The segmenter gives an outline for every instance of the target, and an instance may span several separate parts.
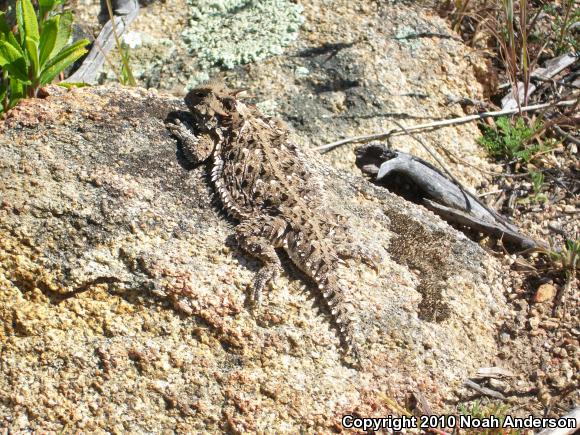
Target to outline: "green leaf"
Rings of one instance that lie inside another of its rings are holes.
[[[20,99],[22,99],[25,95],[24,83],[17,80],[10,80],[10,100],[8,108],[10,109],[16,105]]]
[[[5,12],[0,12],[0,37],[1,39],[5,39],[7,34],[11,32],[10,27],[7,22],[6,19]]]
[[[7,70],[11,75],[20,80],[29,84],[25,60],[21,53],[9,43],[6,41],[0,41],[0,66]]]
[[[39,69],[39,51],[38,42],[26,35],[26,46],[30,63],[33,67],[33,71],[32,75],[35,79],[38,75]]]
[[[64,3],[64,0],[38,0],[39,6],[49,11],[52,11],[55,7],[60,5]]]
[[[62,82],[57,84],[57,85],[68,89],[74,88],[91,87],[91,85],[87,83],[83,82]]]
[[[41,28],[41,34],[45,23],[48,19],[56,7],[64,3],[65,0],[38,0],[39,8],[39,21]]]
[[[6,16],[4,12],[0,12],[0,39],[8,42],[24,56],[24,53],[20,44],[11,30],[10,26],[6,20]]]
[[[90,43],[87,39],[83,39],[74,42],[63,49],[50,59],[46,64],[46,68],[49,68],[58,63],[72,52],[73,52],[80,48],[84,49],[84,47]],[[86,53],[86,48],[85,51]]]
[[[72,13],[66,12],[58,16],[60,17],[58,25],[58,29],[56,41],[52,52],[56,53],[60,52],[63,47],[65,47],[69,40],[72,33]]]
[[[5,101],[4,101],[7,96],[8,91],[8,87],[6,86],[2,83],[0,83],[0,115],[3,111],[3,108]]]
[[[67,47],[47,62],[45,67],[41,74],[39,84],[42,86],[52,81],[54,77],[86,53],[87,51],[85,47],[89,42],[87,39],[83,39],[74,43]]]
[[[26,33],[25,37],[30,38],[38,42],[40,38],[39,35],[38,23],[35,11],[33,6],[30,0],[22,0],[22,14],[24,29]]]
[[[16,38],[12,32],[11,31],[8,35],[7,42],[11,44],[13,48],[15,48],[20,54],[23,58],[25,55],[23,49]]]
[[[16,16],[18,31],[18,33],[20,40],[21,45],[24,45],[24,39],[25,35],[24,24],[23,11],[22,0],[17,0],[16,4],[16,8],[15,12]]]
[[[55,0],[38,0],[39,6],[47,10],[52,10],[57,4],[61,3],[61,1]]]
[[[59,21],[59,17],[57,16],[48,20],[44,23],[43,28],[40,39],[39,49],[40,55],[40,68],[42,68],[49,59],[52,52],[55,46],[58,30]]]

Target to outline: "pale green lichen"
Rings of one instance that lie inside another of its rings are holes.
[[[220,67],[230,69],[237,65],[257,61],[283,52],[283,48],[297,38],[299,28],[303,21],[301,6],[286,0],[188,0],[192,10],[190,25],[183,35],[192,53],[196,55],[202,68]]]
[[[266,116],[273,117],[278,116],[278,112],[279,108],[278,102],[276,100],[268,99],[269,100],[264,100],[257,103],[256,106],[262,114]]]

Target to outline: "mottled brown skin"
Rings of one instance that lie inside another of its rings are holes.
[[[185,155],[192,163],[200,163],[212,157],[212,180],[226,211],[239,222],[235,230],[237,240],[242,249],[263,262],[263,266],[256,275],[253,288],[254,303],[259,304],[262,290],[282,269],[276,249],[283,249],[295,265],[316,283],[333,316],[347,351],[358,361],[359,356],[353,338],[353,323],[349,316],[344,299],[344,292],[338,284],[334,271],[341,258],[355,258],[375,267],[374,257],[359,247],[353,245],[342,217],[327,211],[321,200],[321,190],[313,180],[295,146],[288,139],[288,130],[280,120],[264,118],[255,107],[247,106],[235,98],[238,91],[230,89],[221,82],[210,82],[188,92],[185,101],[195,120],[195,126],[189,128],[179,121],[168,126],[180,140]]]

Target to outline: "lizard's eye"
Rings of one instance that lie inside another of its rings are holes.
[[[235,108],[235,99],[231,98],[224,98],[222,102],[224,107],[229,110],[234,110]]]

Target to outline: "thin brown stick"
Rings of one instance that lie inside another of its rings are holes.
[[[563,300],[565,295],[569,295],[574,284],[576,279],[575,276],[575,271],[570,271],[566,270],[564,274],[565,276],[565,282],[563,286],[559,290],[556,294],[553,305],[552,310],[552,315],[555,317],[560,309]]]
[[[333,142],[320,146],[314,148],[316,151],[325,152],[342,145],[350,143],[365,143],[374,140],[381,140],[389,137],[407,134],[407,132],[415,132],[428,129],[430,130],[435,128],[461,124],[486,118],[503,116],[518,113],[520,109],[507,109],[503,110],[490,112],[483,112],[478,114],[457,118],[443,120],[429,123],[406,127],[405,129],[398,128],[394,128],[386,132],[352,137]],[[568,100],[555,103],[544,103],[522,107],[521,111],[533,111],[554,106],[567,106],[575,104],[576,100]]]
[[[474,390],[479,393],[479,394],[496,398],[501,400],[506,399],[504,395],[494,390],[484,387],[482,387],[476,383],[470,380],[465,380],[464,385]]]
[[[557,125],[553,125],[552,127],[563,139],[564,140],[568,140],[573,143],[577,145],[580,145],[580,140],[579,140],[572,136],[572,134],[566,132]]]

